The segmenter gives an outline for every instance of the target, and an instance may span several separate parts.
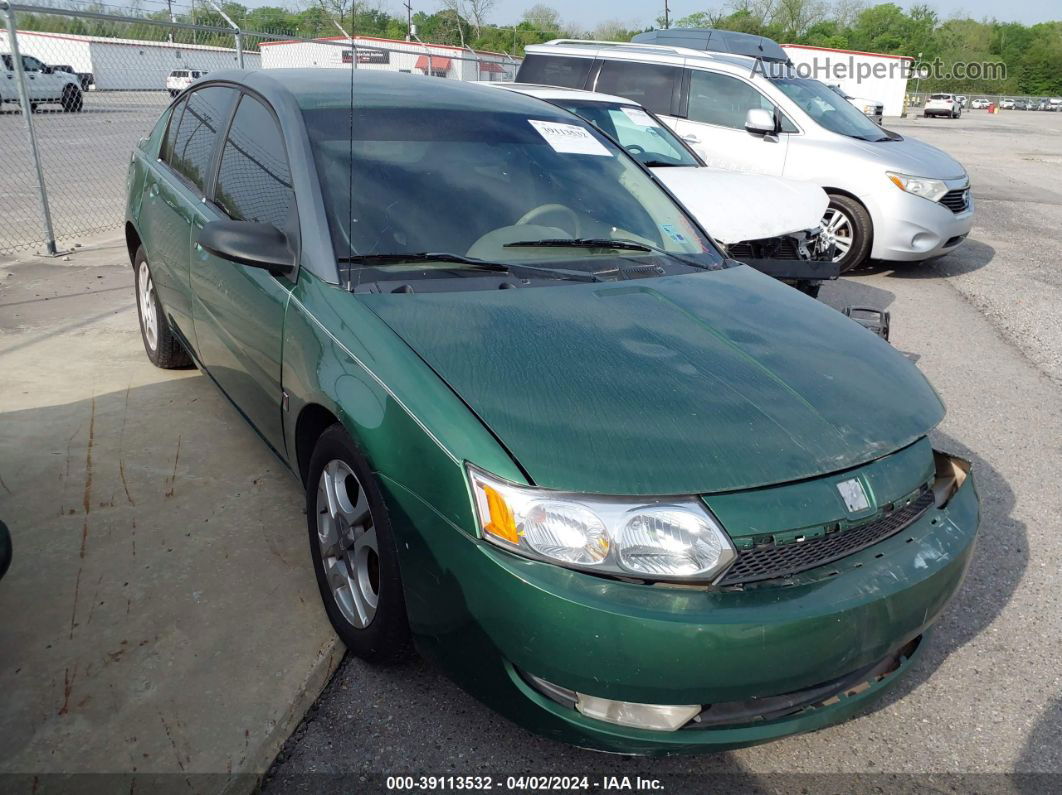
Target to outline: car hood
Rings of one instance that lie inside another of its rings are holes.
[[[705,167],[659,167],[651,170],[697,219],[716,240],[725,245],[751,240],[765,239],[818,227],[828,205],[828,198],[822,188],[811,183],[763,175],[740,173]]]
[[[569,284],[537,288],[413,294],[372,294],[358,296],[430,366],[483,421],[538,486],[581,492],[641,495],[705,494],[798,480],[855,466],[888,454],[922,437],[943,417],[943,405],[917,368],[889,345],[838,312],[743,265],[718,271],[606,284]]]
[[[966,170],[960,163],[942,150],[918,140],[906,137],[902,139],[878,142],[866,142],[853,139],[851,142],[883,164],[885,169],[899,172],[910,175],[935,179],[958,179],[966,175]]]

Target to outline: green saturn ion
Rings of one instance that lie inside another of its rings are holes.
[[[146,354],[159,367],[199,366],[305,486],[310,555],[328,617],[349,650],[371,661],[388,661],[417,648],[480,700],[533,732],[580,746],[624,754],[736,748],[830,725],[858,713],[903,673],[964,576],[974,544],[980,509],[967,462],[933,450],[927,434],[944,416],[940,399],[911,361],[840,313],[722,255],[706,231],[636,159],[588,123],[536,98],[455,81],[370,70],[270,70],[214,73],[177,96],[134,153],[129,170],[126,232]]]

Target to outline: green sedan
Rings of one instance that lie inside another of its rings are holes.
[[[309,70],[216,73],[176,98],[131,158],[126,233],[145,351],[158,367],[199,366],[305,486],[310,552],[327,616],[350,651],[371,661],[389,661],[418,649],[478,698],[529,730],[581,746],[628,754],[738,747],[830,725],[861,711],[912,664],[931,625],[960,585],[974,546],[980,509],[967,462],[933,450],[927,435],[945,413],[938,396],[911,362],[845,316],[721,255],[709,235],[646,169],[586,122],[536,98],[448,80],[364,70]]]

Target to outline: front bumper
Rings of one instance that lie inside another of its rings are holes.
[[[836,696],[779,717],[667,732],[624,727],[588,718],[538,692],[521,673],[591,696],[651,704],[719,704],[801,692],[881,662],[924,634],[959,586],[971,556],[978,520],[978,501],[969,477],[944,509],[933,508],[899,534],[835,563],[797,575],[784,585],[771,584],[734,591],[649,586],[601,578],[517,557],[467,537],[409,492],[384,484],[399,539],[410,624],[422,652],[434,658],[471,694],[529,730],[579,746],[627,754],[730,749],[831,725],[854,715],[897,679],[911,657],[899,659],[899,668],[849,696],[849,686]]]
[[[945,255],[960,246],[972,228],[975,208],[972,194],[966,211],[957,214],[941,204],[905,192],[888,184],[868,202],[874,229],[871,258],[889,261],[921,261]],[[959,188],[968,184],[967,180],[948,180],[948,188]]]

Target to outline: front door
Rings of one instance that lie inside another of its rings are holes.
[[[782,176],[789,143],[789,132],[797,130],[790,121],[778,112],[782,122],[782,132],[774,136],[756,135],[745,131],[745,121],[748,110],[760,107],[776,113],[776,106],[755,88],[752,83],[731,75],[696,69],[691,71],[686,117],[665,119],[676,131],[710,166],[727,170]]]
[[[252,95],[242,95],[222,150],[213,199],[198,207],[192,230],[191,277],[194,325],[200,358],[206,369],[270,445],[282,455],[285,448],[282,426],[281,364],[283,317],[293,283],[284,277],[216,257],[195,243],[200,229],[210,221],[227,219],[270,223],[286,232],[297,234],[294,193],[282,133],[270,109]]]

